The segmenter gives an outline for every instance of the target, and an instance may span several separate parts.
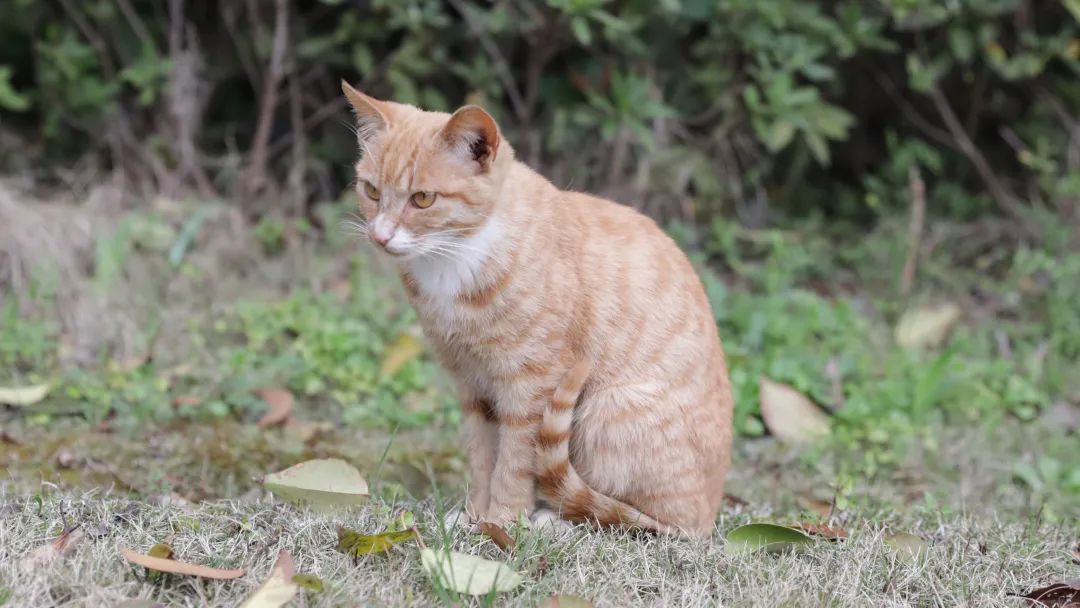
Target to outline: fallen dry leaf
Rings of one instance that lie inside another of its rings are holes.
[[[0,387],[0,404],[6,404],[20,407],[32,405],[44,399],[50,390],[50,386],[46,384],[21,387]]]
[[[930,546],[925,540],[918,536],[909,533],[901,532],[888,533],[883,536],[884,543],[896,550],[897,554],[906,559],[913,560],[929,551]]]
[[[173,406],[192,407],[199,406],[202,402],[202,398],[192,395],[179,395],[173,398]]]
[[[297,574],[292,577],[292,581],[298,585],[299,587],[312,592],[322,592],[324,589],[323,581],[317,576],[309,574]]]
[[[783,443],[806,443],[828,434],[830,429],[828,415],[808,398],[792,387],[761,377],[760,382],[760,408],[765,425],[773,436]]]
[[[559,594],[550,596],[537,606],[540,608],[593,608],[593,605],[588,601],[576,595]]]
[[[416,528],[411,528],[406,530],[367,535],[339,526],[337,530],[338,542],[336,548],[339,552],[358,557],[362,555],[386,553],[395,545],[415,539],[417,535]]]
[[[129,562],[155,571],[176,574],[180,574],[220,580],[228,580],[238,578],[246,573],[244,569],[220,569],[182,562],[171,559],[140,554],[121,546],[119,550],[123,558]]]
[[[1036,606],[1042,608],[1080,608],[1080,579],[1071,579],[1063,582],[1049,585],[1032,591],[1026,594],[1011,594],[1017,597],[1026,599],[1029,606]]]
[[[726,539],[725,549],[728,554],[744,554],[762,550],[768,553],[776,553],[792,551],[797,551],[813,541],[811,537],[800,530],[789,527],[766,523],[752,523],[738,527],[727,534]]]
[[[487,536],[501,549],[509,554],[513,554],[515,546],[514,540],[504,528],[497,524],[489,522],[480,522],[479,527],[481,533]]]
[[[393,376],[405,365],[423,352],[423,347],[419,340],[409,334],[403,333],[385,349],[380,367],[380,375],[384,377]]]
[[[798,494],[796,500],[800,507],[807,511],[814,513],[824,518],[830,518],[833,512],[833,503],[818,499],[808,494]]]
[[[21,560],[20,567],[25,573],[44,566],[58,559],[70,556],[85,537],[85,532],[81,527],[76,525],[66,529],[54,540],[33,550]]]
[[[522,583],[522,577],[507,564],[453,551],[435,550],[424,548],[421,552],[421,560],[423,568],[435,582],[437,586],[460,593],[481,596],[494,592],[510,591]]]
[[[271,388],[267,389],[260,389],[257,393],[267,404],[269,409],[258,422],[258,428],[265,428],[284,423],[290,418],[293,410],[294,402],[294,397],[292,393],[286,389],[280,388]]]
[[[345,461],[338,459],[317,459],[301,463],[279,472],[264,477],[259,483],[265,488],[281,498],[291,502],[306,503],[317,509],[328,510],[338,507],[352,506],[366,502],[368,495],[368,484],[357,469]]]
[[[795,523],[793,527],[797,528],[808,534],[830,540],[842,540],[847,538],[848,534],[844,529],[816,523],[806,522]]]
[[[8,433],[6,429],[0,428],[0,442],[9,445],[18,446],[22,444],[18,439]]]
[[[952,328],[962,316],[962,309],[952,301],[939,304],[922,306],[909,310],[902,315],[895,329],[895,338],[897,343],[904,348],[917,348],[937,346],[944,342]]]
[[[748,501],[736,495],[730,494],[724,494],[724,502],[730,506],[739,507],[745,507],[749,506]]]
[[[269,577],[257,591],[253,594],[242,604],[242,608],[279,608],[287,603],[295,597],[299,588],[297,583],[293,580],[296,574],[294,560],[287,551],[281,550]]]

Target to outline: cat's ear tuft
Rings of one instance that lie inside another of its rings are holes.
[[[456,110],[442,130],[442,138],[450,147],[453,152],[479,164],[482,172],[489,170],[496,156],[501,139],[498,127],[495,121],[485,110],[475,105],[468,105]]]
[[[362,143],[376,132],[384,130],[390,125],[389,114],[390,107],[386,103],[373,98],[359,91],[342,79],[341,84],[343,92],[350,104],[356,116],[358,125],[357,134]]]

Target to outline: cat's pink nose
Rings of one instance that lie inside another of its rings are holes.
[[[371,237],[380,247],[385,247],[395,234],[397,227],[396,223],[384,215],[381,215],[375,218],[371,228]]]
[[[379,245],[384,247],[392,238],[392,234],[388,232],[382,232],[374,231],[372,234],[372,239]]]

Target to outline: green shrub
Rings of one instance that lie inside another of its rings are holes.
[[[994,209],[1016,214],[1022,197],[1045,205],[1078,199],[1080,171],[1066,153],[1080,102],[1080,11],[1073,2],[1023,2],[1019,0],[905,0],[822,2],[810,0],[548,0],[544,2],[441,0],[288,1],[277,105],[267,117],[269,168],[262,177],[286,181],[304,154],[303,181],[327,198],[347,183],[355,145],[343,124],[350,120],[338,93],[342,76],[374,94],[443,111],[472,100],[495,110],[523,158],[539,162],[561,183],[588,189],[620,184],[651,212],[669,217],[693,209],[697,218],[747,205],[755,222],[767,221],[780,212],[824,211],[861,219],[903,204],[907,170],[913,162],[926,169],[931,210],[964,217]],[[168,182],[170,173],[193,188],[244,192],[241,176],[255,142],[261,98],[273,64],[276,2],[181,3],[180,21],[155,4],[97,0],[63,3],[12,0],[0,8],[0,125],[31,144],[21,156],[4,155],[9,168],[39,165],[59,168],[84,155],[143,179]],[[186,129],[198,158],[188,159]]]

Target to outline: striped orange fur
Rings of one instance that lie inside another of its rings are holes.
[[[479,107],[467,106],[450,115],[374,99],[342,84],[357,117],[361,156],[355,171],[364,230],[395,262],[431,347],[456,381],[463,412],[462,432],[471,478],[467,509],[472,519],[505,523],[533,510],[540,497],[566,519],[649,529],[663,533],[708,534],[713,528],[730,459],[732,399],[722,347],[702,285],[685,255],[651,220],[625,206],[581,193],[562,191],[517,160],[492,118]]]

